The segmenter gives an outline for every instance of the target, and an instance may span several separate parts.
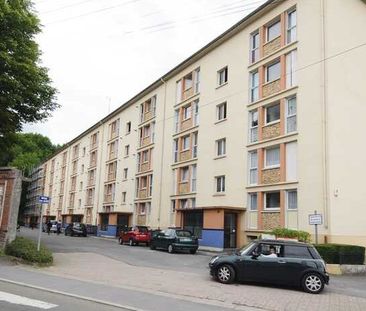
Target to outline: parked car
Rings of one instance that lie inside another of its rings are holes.
[[[209,262],[210,274],[221,283],[231,283],[235,281],[246,281],[295,286],[300,286],[306,292],[316,294],[320,293],[323,289],[325,284],[329,284],[329,276],[326,271],[325,267],[325,263],[317,251],[312,245],[295,241],[277,240],[256,240],[245,247],[230,254],[214,256]]]
[[[169,229],[158,232],[151,240],[150,245],[150,249],[164,249],[171,253],[177,250],[188,250],[192,254],[196,254],[198,247],[198,239],[192,235],[190,231],[186,230],[178,229]]]
[[[85,224],[79,223],[71,223],[73,224],[69,224],[65,229],[65,236],[69,236],[67,235],[73,236],[77,235],[78,236],[82,236],[86,237],[87,235],[87,230]]]
[[[151,233],[148,226],[132,226],[132,227],[128,227],[127,230],[123,230],[120,232],[119,241],[120,244],[127,243],[131,246],[136,245],[140,243],[144,243],[148,246],[150,242],[151,238]]]
[[[50,221],[52,225],[51,230],[50,228],[50,232],[52,232],[56,233],[57,231],[57,221],[55,220],[50,220]],[[42,226],[42,230],[43,232],[47,232],[47,223],[43,223]]]

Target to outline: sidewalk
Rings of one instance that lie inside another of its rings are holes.
[[[357,297],[347,296],[330,292],[325,289],[323,293],[319,295],[307,294],[295,289],[289,289],[241,284],[225,285],[212,281],[207,272],[207,277],[193,273],[172,271],[153,268],[133,266],[98,254],[78,253],[69,253],[67,254],[55,254],[55,265],[51,267],[37,270],[41,274],[57,276],[77,280],[81,280],[135,291],[142,291],[146,293],[162,295],[169,297],[184,299],[190,301],[213,304],[222,307],[242,309],[253,308],[268,310],[292,310],[296,311],[309,310],[340,310],[366,310],[366,299]],[[31,272],[35,270],[26,266],[21,268]]]

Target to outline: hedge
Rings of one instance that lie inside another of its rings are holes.
[[[271,234],[276,236],[276,238],[288,238],[297,239],[298,241],[305,242],[310,242],[310,239],[311,237],[309,233],[305,231],[295,230],[283,228],[277,228],[272,231]]]
[[[48,249],[41,245],[40,251],[38,253],[36,243],[29,239],[22,237],[17,237],[16,239],[6,246],[5,251],[6,254],[12,256],[22,259],[29,263],[50,264],[53,262],[53,258],[52,253]]]
[[[352,245],[332,244],[317,244],[319,245],[314,245],[317,250],[326,263],[331,264],[343,264],[356,265],[360,265],[364,264],[365,258],[365,247]]]

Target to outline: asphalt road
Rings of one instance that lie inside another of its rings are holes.
[[[164,251],[151,250],[147,247],[143,246],[137,246],[119,245],[117,240],[102,239],[90,236],[86,237],[71,237],[62,235],[50,234],[42,233],[42,243],[56,253],[88,252],[100,254],[135,266],[150,267],[164,269],[169,269],[175,271],[184,271],[199,274],[206,277],[208,274],[207,266],[211,256],[206,253],[199,252],[195,255],[191,255],[186,253],[170,254]],[[330,283],[327,287],[327,291],[340,294],[358,297],[366,298],[366,275],[346,275],[344,276],[331,276]],[[23,227],[18,235],[27,237],[36,240],[37,238],[38,230],[31,230]]]
[[[191,272],[207,275],[208,271],[207,266],[211,256],[206,254],[198,253],[194,255],[187,253],[179,253],[169,254],[165,251],[151,250],[147,247],[143,245],[135,246],[121,245],[114,239],[102,239],[90,236],[86,237],[75,237],[65,236],[62,234],[58,235],[53,233],[49,235],[46,233],[42,233],[41,242],[55,253],[67,253],[84,252],[100,254],[126,263],[131,265],[173,270]],[[38,230],[31,230],[27,228],[22,228],[18,235],[27,237],[36,241],[38,236]]]
[[[131,311],[131,309],[121,308],[75,298],[31,288],[0,281],[0,310],[7,311],[34,311],[38,310],[65,311],[75,310],[82,311]]]

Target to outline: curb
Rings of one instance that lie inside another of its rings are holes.
[[[145,309],[145,310],[137,308],[127,305],[123,305],[102,300],[92,298],[84,296],[73,294],[61,291],[51,289],[25,283],[11,280],[2,278],[0,278],[0,281],[8,283],[26,287],[40,290],[56,294],[58,294],[74,298],[91,302],[93,302],[104,305],[109,306],[120,308],[123,308],[130,311],[149,311]]]

